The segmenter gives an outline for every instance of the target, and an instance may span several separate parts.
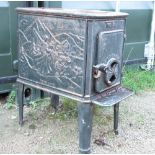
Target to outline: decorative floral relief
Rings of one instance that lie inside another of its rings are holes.
[[[71,91],[78,93],[81,93],[83,83],[84,63],[85,33],[86,26],[85,21],[76,20],[70,19],[66,19],[34,16],[24,15],[19,15],[19,30],[18,28],[19,36],[19,72],[20,76],[31,80],[40,81],[45,81],[52,86]]]

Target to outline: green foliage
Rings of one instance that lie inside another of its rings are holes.
[[[54,107],[53,109],[50,103],[50,99],[48,98],[40,99],[33,101],[29,102],[31,103],[29,104],[32,109],[33,112],[37,110],[37,111],[39,110],[43,110],[44,112],[48,111],[48,118],[51,119],[67,120],[69,119],[76,118],[77,116],[77,105],[76,101],[66,98],[62,98],[64,97],[60,98],[60,104],[57,111],[55,113]],[[33,113],[30,113],[30,115],[33,115]]]
[[[49,98],[45,98],[43,99],[39,98],[39,99],[32,101],[30,101],[29,105],[31,106],[33,110],[36,110],[38,108],[43,107],[41,108],[49,106]]]
[[[17,91],[12,90],[7,98],[6,103],[6,108],[9,109],[13,108],[14,104],[15,104],[16,92]]]
[[[77,105],[76,101],[66,98],[62,98],[63,106],[63,110],[67,112],[68,110],[68,112],[73,111],[77,109]]]
[[[59,108],[57,112],[53,115],[52,112],[49,116],[49,118],[53,118],[63,120],[65,120],[77,117],[77,105],[76,101],[66,98],[62,98],[62,103],[63,103],[61,108]]]
[[[132,90],[137,94],[138,93],[140,93],[147,90],[155,90],[155,72],[151,71],[145,71],[138,69],[139,70],[133,69],[129,68],[131,69],[126,69],[123,74],[122,82],[124,86]]]

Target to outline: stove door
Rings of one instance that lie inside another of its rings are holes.
[[[95,91],[100,93],[101,92],[109,88],[117,85],[120,84],[121,78],[121,74],[122,58],[122,54],[124,38],[124,31],[122,30],[115,30],[111,31],[99,32],[97,39],[97,43],[96,64],[97,65],[93,66],[93,74],[95,81]]]

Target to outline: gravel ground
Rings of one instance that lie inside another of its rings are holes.
[[[36,109],[25,107],[25,123],[23,127],[18,126],[17,113],[16,107],[11,110],[7,110],[2,102],[5,102],[1,97],[0,102],[0,153],[61,153],[78,153],[78,134],[77,119],[64,120],[52,119],[49,116],[49,108],[45,106],[42,106]],[[135,95],[122,102],[120,105],[119,133],[119,135],[115,136],[112,130],[113,128],[113,108],[105,108],[101,109],[99,113],[94,118],[92,136],[92,153],[112,153],[155,153],[155,92],[145,92],[139,95]],[[99,146],[93,142],[97,139],[103,139],[107,145]]]

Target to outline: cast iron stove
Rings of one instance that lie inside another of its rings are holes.
[[[57,9],[35,8],[17,8],[18,16],[18,76],[17,80],[18,86],[18,90],[19,118],[19,123],[23,124],[23,110],[24,86],[26,85],[53,94],[52,99],[53,107],[57,108],[59,100],[59,95],[73,99],[79,102],[78,106],[79,138],[79,147],[80,153],[90,153],[90,142],[92,126],[92,114],[93,104],[101,106],[114,106],[114,130],[116,134],[118,131],[118,114],[119,102],[133,94],[131,92],[121,86],[121,74],[123,55],[122,56],[125,36],[125,28],[127,13],[109,12],[90,10],[77,10]]]

